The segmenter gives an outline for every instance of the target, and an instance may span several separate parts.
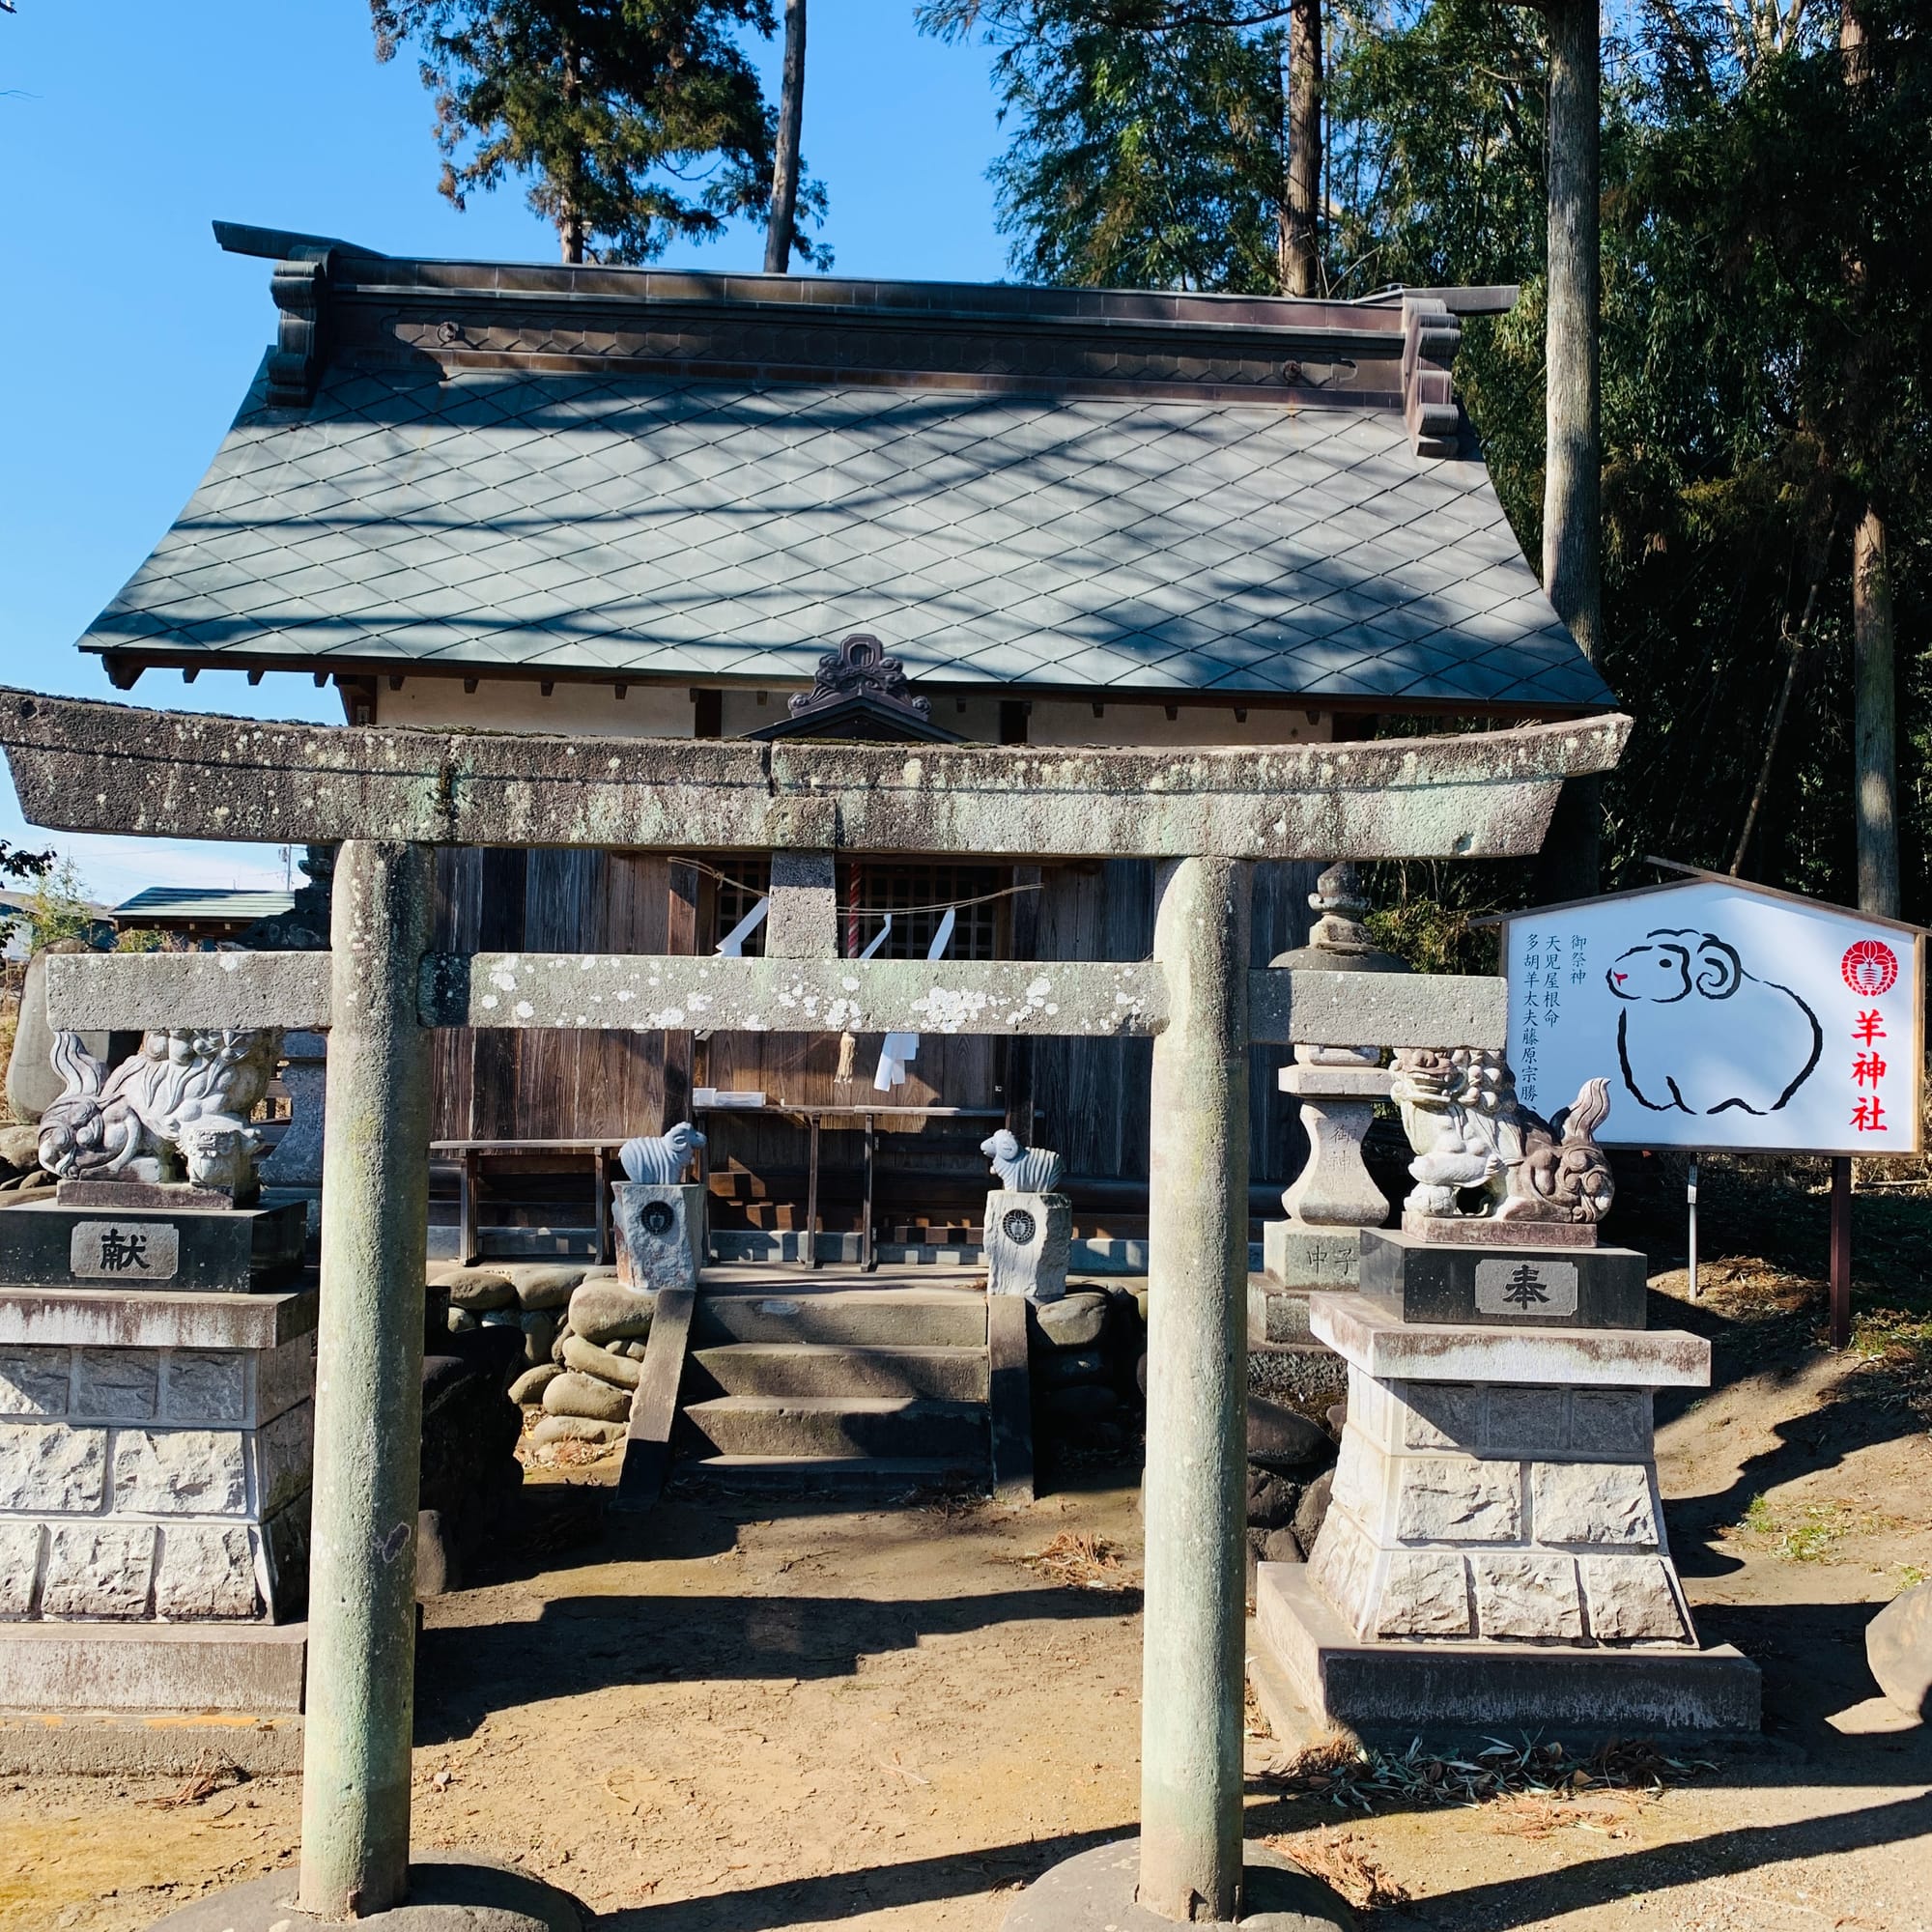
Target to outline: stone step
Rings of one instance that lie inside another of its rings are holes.
[[[891,1458],[968,1462],[982,1468],[990,1458],[987,1410],[978,1404],[905,1397],[793,1397],[727,1396],[688,1405],[682,1414],[705,1452],[749,1457]]]
[[[681,1460],[672,1483],[714,1481],[736,1488],[763,1490],[835,1490],[867,1493],[901,1492],[909,1489],[983,1490],[989,1473],[984,1460],[917,1458],[718,1455]]]
[[[987,1336],[985,1295],[963,1290],[817,1289],[803,1286],[746,1293],[722,1293],[701,1289],[693,1311],[692,1345],[698,1349],[734,1343],[807,1344],[882,1348],[942,1348],[985,1349]]]
[[[737,1343],[698,1349],[693,1358],[696,1369],[687,1392],[696,1400],[708,1395],[789,1397],[924,1397],[985,1403],[990,1383],[984,1347],[873,1349],[805,1343]]]

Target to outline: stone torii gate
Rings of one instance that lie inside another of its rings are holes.
[[[375,1918],[408,1899],[421,1312],[426,1241],[430,1030],[442,1025],[1152,1037],[1149,1366],[1140,1912],[1176,1922],[1233,1922],[1242,1907],[1241,1761],[1248,1046],[1255,1043],[1502,1044],[1503,981],[1249,969],[1249,867],[1254,860],[1496,857],[1536,851],[1564,781],[1613,767],[1630,726],[1617,715],[1486,734],[1261,750],[1105,750],[582,738],[262,724],[0,691],[0,732],[26,819],[54,830],[339,845],[328,952],[74,956],[52,962],[48,1000],[57,1023],[122,1029],[190,1025],[329,1029],[299,1910],[320,1918]],[[430,953],[433,848],[438,844],[602,847],[773,855],[770,951],[765,958]],[[952,855],[1017,862],[1132,856],[1160,861],[1152,958],[1146,962],[865,962],[839,959],[833,866],[838,853]]]

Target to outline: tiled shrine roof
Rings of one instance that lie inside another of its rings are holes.
[[[229,230],[227,244],[274,255],[281,334],[199,489],[149,559],[82,640],[126,684],[145,665],[781,684],[809,682],[820,654],[855,629],[874,633],[923,687],[1009,687],[1013,694],[1254,696],[1509,713],[1597,710],[1613,699],[1543,597],[1460,418],[1437,456],[1419,455],[1405,412],[1403,308],[1305,301],[400,261],[305,238]]]

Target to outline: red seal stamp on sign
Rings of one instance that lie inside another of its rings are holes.
[[[1842,956],[1841,971],[1846,984],[1853,992],[1865,997],[1878,997],[1890,990],[1898,978],[1898,962],[1893,950],[1883,942],[1863,939],[1850,947]]]

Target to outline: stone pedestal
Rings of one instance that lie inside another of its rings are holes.
[[[1646,1321],[1647,1269],[1643,1254],[1621,1248],[1522,1245],[1503,1254],[1378,1229],[1362,1234],[1360,1291],[1386,1311],[1407,1321],[1435,1325],[1641,1329]]]
[[[165,1290],[246,1293],[286,1280],[300,1269],[306,1239],[306,1216],[300,1205],[238,1208],[204,1191],[181,1185],[116,1182],[63,1182],[55,1200],[35,1200],[0,1209],[0,1273],[9,1281],[53,1287],[94,1283],[123,1291]]]
[[[1037,1301],[1057,1300],[1065,1294],[1071,1225],[1070,1198],[1061,1194],[998,1189],[989,1191],[985,1199],[983,1246],[990,1293],[1027,1295]]]
[[[1538,1329],[1408,1321],[1363,1294],[1317,1294],[1310,1298],[1311,1329],[1349,1363],[1350,1403],[1330,1508],[1301,1585],[1264,1568],[1257,1600],[1264,1642],[1319,1720],[1408,1733],[1465,1724],[1730,1732],[1756,1727],[1757,1670],[1735,1653],[1701,1651],[1665,1540],[1655,1469],[1651,1404],[1657,1387],[1708,1385],[1709,1344],[1685,1332],[1577,1327]]]
[[[246,1296],[15,1288],[0,1291],[0,1678],[14,1706],[39,1674],[12,1655],[7,1624],[61,1624],[77,1636],[91,1620],[176,1627],[286,1622],[302,1614],[306,1586],[316,1301],[314,1292]],[[138,1675],[104,1670],[83,1683],[88,1703],[142,1707],[146,1695]],[[221,1686],[213,1681],[199,1702],[217,1701]]]
[[[627,1287],[654,1292],[669,1289],[695,1289],[707,1254],[707,1191],[702,1185],[623,1181],[612,1183],[619,1280]]]
[[[409,1861],[406,1902],[355,1918],[356,1932],[582,1932],[589,1917],[575,1896],[530,1875],[462,1851],[417,1849]],[[171,1911],[149,1927],[149,1932],[346,1932],[343,1921],[332,1913],[323,1917],[300,1908],[295,1871],[282,1871],[225,1889]]]
[[[1388,1097],[1392,1078],[1372,1048],[1296,1047],[1296,1064],[1278,1074],[1280,1091],[1297,1097],[1310,1147],[1307,1163],[1282,1197],[1288,1219],[1264,1223],[1264,1266],[1270,1279],[1289,1289],[1347,1289],[1357,1283],[1360,1231],[1381,1225],[1389,1206],[1362,1161],[1362,1144],[1373,1121],[1375,1101]]]

